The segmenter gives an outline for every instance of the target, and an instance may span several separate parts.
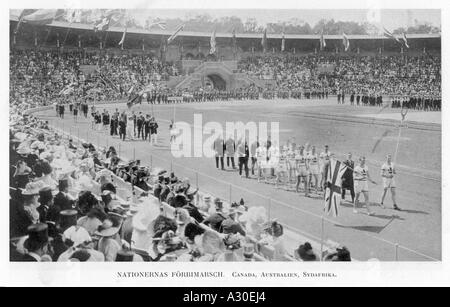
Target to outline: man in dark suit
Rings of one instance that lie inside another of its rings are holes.
[[[146,140],[149,138],[150,130],[150,115],[147,114],[145,119],[143,123],[143,131],[144,129],[143,135],[143,139]]]
[[[242,175],[242,171],[244,167],[246,179],[247,178],[249,177],[248,160],[248,148],[247,143],[241,140],[239,140],[237,147],[237,152],[239,168],[239,175]]]
[[[39,219],[41,223],[46,223],[47,221],[47,214],[50,208],[53,204],[53,198],[52,191],[50,187],[45,187],[39,191],[39,200],[40,206],[36,209],[39,213]]]
[[[347,168],[342,177],[341,185],[342,191],[342,200],[346,199],[345,198],[346,190],[349,190],[352,198],[352,204],[354,201],[355,196],[354,185],[353,174],[354,166],[354,162],[352,159],[352,154],[348,152],[346,161],[342,162],[349,168]]]
[[[220,159],[221,169],[222,170],[224,170],[224,150],[225,146],[224,141],[220,135],[214,142],[213,147],[213,148],[215,152],[216,168],[219,168],[219,161]]]
[[[48,234],[48,226],[43,223],[37,223],[39,224],[34,224],[28,227],[28,239],[24,242],[24,246],[28,252],[28,253],[24,255],[21,261],[28,262],[41,262],[44,255],[47,255],[48,251],[48,241],[49,243]]]
[[[73,209],[75,201],[70,197],[68,193],[69,191],[68,181],[67,179],[63,179],[59,181],[59,193],[55,195],[54,202],[55,206],[59,207],[62,210],[66,210]]]
[[[137,124],[138,136],[136,137],[141,138],[141,136],[144,141],[144,137],[143,128],[144,120],[145,120],[142,114],[142,112],[139,112],[139,116],[137,118]]]
[[[230,165],[230,161],[231,159],[231,164],[233,169],[236,169],[234,158],[236,146],[231,134],[225,143],[225,147],[227,158],[227,167],[231,166]]]

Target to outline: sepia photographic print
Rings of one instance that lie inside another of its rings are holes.
[[[220,7],[202,2],[158,1],[99,3],[38,1],[23,4],[8,2],[8,27],[2,27],[4,46],[2,66],[4,94],[4,131],[2,159],[6,176],[2,179],[4,250],[6,279],[18,284],[26,282],[42,284],[90,282],[131,283],[176,285],[182,280],[214,286],[214,280],[223,284],[331,284],[339,280],[348,283],[361,279],[375,282],[390,279],[384,272],[391,272],[399,282],[407,282],[409,270],[428,267],[436,282],[449,281],[442,270],[448,221],[443,220],[443,171],[442,90],[444,1],[400,2],[388,8],[375,1],[337,4],[327,1],[312,8],[296,2],[231,2]],[[412,280],[420,280],[420,270],[410,274]]]

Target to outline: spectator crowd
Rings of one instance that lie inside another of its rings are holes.
[[[309,261],[320,260],[316,250],[307,242],[291,252],[285,246],[283,226],[275,220],[269,220],[263,206],[248,207],[243,198],[231,204],[193,188],[187,178],[177,178],[176,174],[161,169],[144,167],[139,160],[131,161],[119,156],[114,147],[99,148],[82,140],[75,140],[48,126],[47,122],[35,118],[31,115],[11,114],[10,135],[10,261],[215,261],[298,260]],[[350,253],[344,246],[328,250],[324,259],[332,261],[350,261]],[[270,256],[263,251],[270,250]]]
[[[250,56],[239,61],[238,70],[256,79],[272,81],[267,85],[253,84],[249,86],[232,90],[205,89],[201,88],[183,89],[169,89],[165,83],[170,77],[180,75],[174,64],[161,61],[155,57],[126,54],[75,52],[58,53],[33,50],[13,50],[10,54],[10,106],[19,111],[38,106],[53,104],[81,103],[125,99],[131,100],[135,103],[145,101],[149,103],[194,102],[218,100],[269,99],[323,99],[336,94],[339,104],[349,102],[356,105],[380,105],[389,100],[392,107],[399,107],[405,100],[404,107],[427,110],[441,110],[441,64],[440,57],[431,54],[395,56],[364,56],[332,55],[284,56],[273,54],[262,56]]]

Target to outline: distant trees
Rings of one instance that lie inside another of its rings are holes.
[[[399,28],[394,30],[393,31],[394,34],[399,34],[403,33],[408,34],[425,34],[436,33],[440,33],[441,31],[440,27],[438,27],[434,26],[429,23],[419,23],[416,19],[415,21],[415,25],[406,28],[402,27]]]
[[[317,34],[322,32],[329,35],[339,35],[343,33],[359,35],[371,35],[381,33],[380,28],[373,24],[368,22],[361,23],[350,21],[339,21],[322,19],[313,26],[298,18],[292,18],[283,22],[272,22],[265,25],[260,25],[255,18],[249,18],[244,21],[236,16],[229,16],[213,19],[209,14],[193,14],[188,16],[183,19],[179,18],[164,19],[148,17],[145,21],[134,19],[131,14],[126,18],[128,21],[128,26],[133,27],[150,29],[149,27],[159,21],[164,21],[167,29],[174,29],[183,22],[185,25],[184,31],[205,32],[209,32],[215,30],[218,32],[226,32],[230,33],[234,30],[238,33],[262,33],[267,26],[267,33],[306,34]],[[397,28],[391,31],[395,34],[399,34],[404,33],[408,34],[415,33],[419,34],[434,33],[438,33],[441,31],[440,27],[436,27],[429,23],[420,22],[416,20],[414,26]],[[92,22],[106,13],[105,10],[84,10],[81,18],[81,22]],[[116,22],[116,26],[125,26],[125,18],[121,18]]]

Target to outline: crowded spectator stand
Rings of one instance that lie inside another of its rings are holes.
[[[143,166],[137,161],[130,161],[118,156],[114,148],[98,148],[79,139],[69,141],[69,137],[30,115],[16,116],[11,124],[11,181],[10,196],[11,218],[11,261],[258,261],[275,260],[279,261],[306,260],[320,260],[310,243],[302,244],[298,250],[286,251],[283,242],[283,226],[275,220],[269,220],[263,207],[248,207],[243,199],[235,203],[226,202],[217,198],[212,201],[212,197],[192,187],[187,178],[180,179],[164,170]],[[343,260],[348,253],[347,249],[341,247],[326,252],[322,257]]]

